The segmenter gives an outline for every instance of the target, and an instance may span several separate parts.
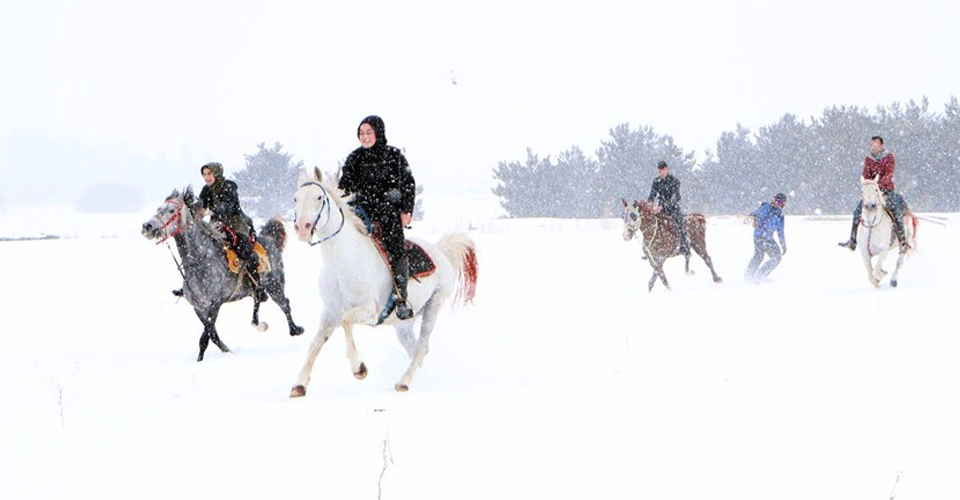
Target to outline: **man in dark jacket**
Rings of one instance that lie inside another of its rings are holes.
[[[239,259],[244,263],[256,293],[256,300],[261,301],[266,300],[266,293],[260,285],[258,269],[260,259],[254,250],[255,233],[252,221],[241,209],[239,201],[237,184],[233,181],[225,179],[222,164],[215,162],[211,162],[202,166],[201,171],[205,184],[198,197],[202,208],[210,211],[212,221],[220,223],[228,243],[236,252]]]
[[[362,120],[357,132],[361,145],[348,156],[342,169],[338,186],[346,194],[355,194],[353,204],[357,212],[372,229],[372,236],[381,242],[389,257],[395,286],[393,299],[398,318],[404,320],[413,317],[413,312],[407,303],[407,286],[409,266],[404,247],[404,235],[403,228],[411,223],[415,202],[415,181],[406,159],[399,148],[387,145],[384,120],[377,116],[368,116]]]
[[[659,200],[660,208],[673,222],[679,242],[679,250],[682,255],[689,256],[690,251],[686,225],[680,207],[681,196],[680,191],[680,181],[669,172],[669,165],[662,160],[658,162],[658,176],[654,179],[648,200],[651,204]]]
[[[865,159],[861,177],[868,179],[879,177],[878,182],[880,189],[884,194],[887,201],[886,210],[893,215],[897,237],[900,243],[900,251],[905,252],[911,248],[906,239],[903,221],[903,216],[905,208],[905,202],[900,194],[895,191],[894,182],[895,160],[893,154],[885,149],[882,137],[874,135],[871,139],[871,152]],[[857,228],[861,218],[863,204],[861,199],[854,211],[850,240],[838,244],[855,251],[857,244]]]
[[[784,218],[782,210],[786,202],[786,194],[778,193],[771,202],[764,202],[753,215],[755,255],[749,263],[744,277],[749,281],[763,280],[780,264],[782,255],[786,253],[787,248],[785,243],[784,226]],[[765,256],[769,256],[769,260],[760,267],[760,263],[764,260]],[[779,248],[774,238],[775,233],[779,236]]]

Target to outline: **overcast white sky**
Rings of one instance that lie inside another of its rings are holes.
[[[960,10],[955,1],[739,1],[577,2],[488,0],[470,3],[409,1],[241,2],[168,1],[0,2],[0,136],[26,130],[92,141],[116,141],[137,154],[177,156],[185,145],[236,170],[258,142],[280,142],[298,159],[331,171],[357,144],[354,130],[362,117],[377,113],[385,119],[390,143],[404,147],[419,182],[454,190],[492,184],[491,171],[500,160],[523,160],[526,146],[543,155],[554,155],[577,144],[591,155],[612,126],[625,122],[650,125],[671,136],[686,150],[712,149],[720,133],[740,123],[754,130],[791,111],[806,119],[835,104],[873,106],[928,96],[936,112],[951,95],[960,95]]]

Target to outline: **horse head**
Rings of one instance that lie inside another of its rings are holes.
[[[885,198],[879,186],[879,174],[871,179],[865,178],[861,178],[861,189],[863,209],[872,212],[876,211],[881,206],[885,205]]]
[[[190,210],[191,204],[195,199],[192,191],[192,187],[188,186],[183,193],[175,189],[158,208],[156,213],[142,225],[141,233],[148,239],[157,239],[161,242],[180,233],[194,221]]]
[[[624,207],[624,213],[623,217],[624,223],[623,237],[625,241],[630,241],[635,235],[640,226],[642,217],[641,206],[641,202],[635,200],[631,203],[624,198],[620,198]]]
[[[305,170],[301,171],[298,177],[298,186],[294,198],[295,209],[294,228],[300,241],[309,242],[317,230],[319,226],[325,226],[330,220],[332,199],[329,186],[325,186],[319,168],[315,167],[312,172]]]

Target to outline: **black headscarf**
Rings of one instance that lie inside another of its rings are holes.
[[[369,124],[376,134],[376,141],[373,147],[384,147],[388,142],[385,133],[385,125],[383,119],[375,115],[370,115],[361,121],[357,131],[358,137],[360,127],[364,124]]]

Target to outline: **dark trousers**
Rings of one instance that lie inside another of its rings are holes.
[[[373,237],[379,241],[388,255],[398,297],[402,302],[406,301],[406,293],[409,270],[409,265],[404,246],[404,234],[399,212],[367,212],[360,209],[358,213],[363,212],[362,217],[367,218],[374,229]]]
[[[689,240],[687,232],[687,228],[685,223],[684,216],[678,207],[677,209],[665,209],[665,212],[674,224],[675,233],[678,239],[680,254],[689,254]]]
[[[754,238],[755,253],[748,265],[745,275],[748,278],[763,278],[769,275],[779,264],[782,258],[781,253],[781,249],[775,241],[761,238]],[[769,260],[760,267],[760,263],[768,256]]]

